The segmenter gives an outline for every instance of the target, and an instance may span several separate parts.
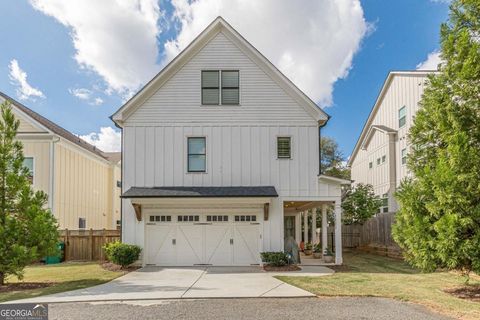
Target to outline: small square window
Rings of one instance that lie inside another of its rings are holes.
[[[382,162],[383,164],[386,160],[386,156],[384,156],[386,155],[382,156]]]
[[[183,216],[178,216],[177,219],[178,222],[182,222],[183,220]]]
[[[212,216],[208,215],[206,218],[207,222],[211,222],[212,220]]]
[[[227,222],[228,220],[228,216],[226,215],[224,216],[223,217],[223,221]]]
[[[256,216],[255,215],[251,217],[251,221],[255,222],[256,220]]]
[[[79,218],[79,229],[85,229],[86,227],[86,219],[84,218]]]
[[[171,222],[171,216],[167,216],[167,222]]]
[[[235,218],[236,223],[237,222],[240,221],[240,216],[236,215]]]
[[[289,137],[277,137],[277,157],[280,159],[290,159],[291,157],[291,138]]]
[[[369,169],[372,169],[373,167],[373,162],[369,162]]]
[[[155,216],[155,221],[158,222],[159,222],[161,217],[159,216]]]
[[[119,188],[121,188],[122,184],[121,181],[117,180],[116,182],[116,186]]]
[[[155,217],[154,216],[150,216],[149,219],[150,222],[154,222],[155,221]]]
[[[377,162],[376,160],[378,166],[379,164],[380,166],[381,161],[381,158],[377,158]]]

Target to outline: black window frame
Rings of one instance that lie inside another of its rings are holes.
[[[221,105],[239,105],[240,103],[240,74],[239,70],[231,70],[227,69],[225,70],[219,70],[220,72],[220,84],[219,82],[220,90],[220,99]],[[237,72],[237,80],[238,86],[236,87],[223,87],[223,73],[226,72]],[[225,103],[224,101],[224,97],[223,90],[226,89],[237,89],[237,103]]]
[[[277,136],[276,146],[277,148],[277,159],[292,159],[292,137],[290,136]],[[279,143],[280,139],[288,139],[289,143],[289,155],[287,156],[280,156],[279,151]]]
[[[190,173],[206,173],[207,167],[207,150],[206,137],[204,136],[193,136],[191,137],[187,137],[187,172]],[[205,153],[199,154],[201,153],[190,153],[190,142],[189,144],[190,139],[203,139],[204,141],[205,149]],[[202,170],[191,170],[190,167],[190,156],[202,156],[202,154],[205,158],[205,162],[204,169]]]
[[[204,105],[220,105],[221,103],[220,95],[221,89],[221,80],[220,76],[221,72],[220,70],[201,70],[201,104]],[[203,81],[204,73],[206,73],[207,72],[216,72],[218,75],[218,86],[216,87],[204,87],[203,85]],[[205,103],[204,100],[203,89],[217,89],[218,91],[218,103]]]

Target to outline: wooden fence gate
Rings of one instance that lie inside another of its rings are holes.
[[[95,230],[91,229],[87,230],[71,230],[66,229],[62,230],[59,230],[60,234],[60,240],[65,243],[64,260],[67,261],[101,261],[106,260],[103,248],[104,244],[120,240],[120,230],[108,230],[104,229],[100,230]]]

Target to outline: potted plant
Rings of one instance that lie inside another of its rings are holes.
[[[323,255],[323,259],[325,263],[333,263],[334,261],[334,257],[333,253],[330,248],[326,248],[326,249]]]
[[[306,255],[310,255],[312,254],[312,250],[313,246],[311,242],[309,242],[305,244],[304,254]]]
[[[317,243],[313,248],[313,256],[315,259],[319,259],[322,258],[322,249],[320,243]]]

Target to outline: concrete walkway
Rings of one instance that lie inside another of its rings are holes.
[[[259,267],[199,267],[177,268],[145,267],[104,284],[88,288],[34,298],[12,301],[7,303],[26,302],[39,303],[80,302],[130,300],[174,299],[195,298],[241,298],[268,297],[310,297],[314,295],[306,291],[285,283],[273,277],[277,275],[300,276],[322,276],[332,274],[333,270],[323,267],[305,267],[301,271],[293,272],[265,272]]]

